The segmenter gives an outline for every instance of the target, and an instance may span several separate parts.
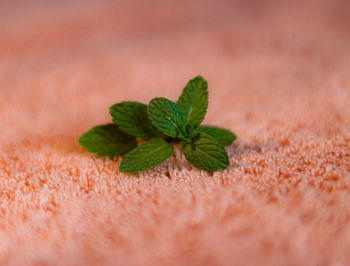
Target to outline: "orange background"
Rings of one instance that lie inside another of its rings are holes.
[[[350,8],[349,1],[159,1],[0,1],[0,264],[25,265],[79,264],[160,265],[345,265],[350,261]],[[227,150],[231,164],[229,169],[211,174],[194,168],[177,152],[163,164],[150,171],[136,175],[118,173],[119,159],[96,158],[77,144],[80,135],[94,125],[109,122],[108,108],[114,103],[125,100],[148,103],[153,97],[163,96],[176,101],[187,81],[197,75],[202,75],[209,82],[209,108],[205,123],[228,128],[237,134],[238,138]]]

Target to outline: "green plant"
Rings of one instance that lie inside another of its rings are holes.
[[[92,128],[81,136],[79,143],[89,151],[95,153],[99,156],[107,156],[111,157],[124,156],[119,168],[121,172],[134,173],[150,169],[163,162],[172,155],[174,150],[173,145],[180,145],[187,160],[196,167],[208,171],[225,170],[229,165],[229,159],[224,147],[231,144],[237,137],[228,130],[211,126],[200,126],[205,116],[208,106],[208,84],[200,75],[188,82],[176,104],[163,97],[152,99],[148,105],[137,102],[121,102],[110,107],[113,124],[100,125]]]

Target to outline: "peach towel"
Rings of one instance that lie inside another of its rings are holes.
[[[193,1],[134,1],[1,1],[0,9],[0,265],[309,265],[350,265],[350,1]],[[153,97],[162,96],[176,100],[187,80],[199,74],[209,81],[210,99],[206,123],[229,128],[238,135],[237,141],[227,149],[231,164],[229,169],[211,174],[191,167],[178,152],[163,164],[150,171],[137,175],[118,173],[119,159],[98,158],[78,145],[77,140],[81,134],[92,126],[110,121],[108,106],[123,100],[147,102]]]

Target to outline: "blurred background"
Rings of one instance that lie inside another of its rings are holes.
[[[35,135],[52,130],[59,134],[67,133],[67,128],[71,129],[73,135],[84,130],[90,125],[109,120],[107,108],[114,103],[123,100],[131,100],[147,102],[154,96],[165,96],[175,101],[188,80],[199,74],[209,81],[210,101],[207,122],[227,123],[229,128],[260,114],[261,110],[269,112],[269,101],[280,101],[279,95],[295,98],[301,93],[319,94],[318,90],[326,87],[329,91],[334,86],[349,86],[348,70],[350,39],[349,35],[350,21],[350,2],[346,0],[328,1],[257,1],[224,0],[154,1],[0,1],[0,113],[3,141],[7,141],[17,134]],[[282,107],[289,106],[287,101]],[[260,106],[265,100],[266,106]]]
[[[348,265],[350,258],[349,194],[350,174],[350,0],[311,0],[307,1],[261,0],[195,0],[53,1],[0,0],[0,264],[27,265],[51,265],[63,260],[69,264],[96,265],[103,257],[113,265],[117,257],[121,265],[222,265],[232,262],[241,265]],[[135,176],[124,175],[118,172],[118,159],[101,159],[83,149],[77,142],[80,135],[94,125],[110,122],[108,107],[120,101],[137,101],[148,103],[153,97],[163,96],[175,101],[188,80],[200,74],[209,82],[209,107],[205,123],[228,128],[237,134],[238,138],[227,150],[232,166],[224,172],[209,173],[192,168],[177,154],[154,170]]]

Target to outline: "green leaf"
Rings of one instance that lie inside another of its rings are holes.
[[[181,110],[184,114],[185,122],[186,125],[192,125],[193,129],[199,126],[204,119],[208,106],[208,86],[207,82],[200,76],[198,76],[191,80],[190,80],[184,89],[177,103]]]
[[[163,162],[170,157],[173,152],[173,146],[169,144],[162,138],[158,137],[146,142],[129,152],[122,161],[119,170],[123,172],[131,173],[135,173],[147,170],[152,168]]]
[[[148,116],[147,109],[147,105],[137,102],[121,102],[110,107],[110,113],[113,118],[113,122],[118,125],[120,129],[124,131],[133,136],[138,137],[142,139],[149,139],[161,136],[161,133],[157,131],[155,127],[152,124]]]
[[[155,127],[160,131],[166,135],[172,137],[182,136],[183,134],[184,119],[182,114],[178,106],[173,102],[165,98],[161,97],[162,98],[155,98],[151,100],[148,107],[148,111],[149,117]]]
[[[102,125],[96,126],[86,132],[81,136],[78,143],[89,151],[95,153],[100,156],[104,156],[115,157],[122,155],[131,150],[137,146],[136,138],[127,134],[119,129],[117,125],[111,124]]]
[[[234,134],[230,131],[226,129],[221,128],[212,126],[199,126],[194,132],[194,133],[199,132],[203,132],[209,135],[215,139],[216,139],[217,142],[224,146],[226,146],[232,144],[233,141],[237,138],[235,134]]]
[[[183,148],[184,155],[189,162],[196,167],[208,171],[214,171],[223,170],[229,167],[229,161],[228,156],[223,146],[216,141],[216,140],[206,133],[200,132],[196,138],[194,139],[192,143],[186,143]]]

